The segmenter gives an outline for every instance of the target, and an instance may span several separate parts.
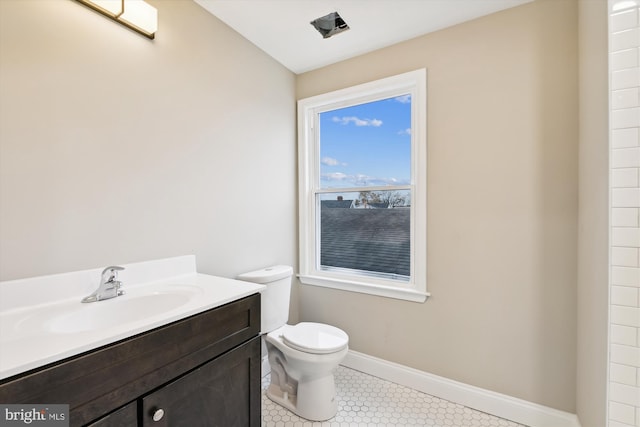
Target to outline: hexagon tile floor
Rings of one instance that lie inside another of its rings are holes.
[[[312,422],[299,417],[269,399],[264,391],[269,383],[269,375],[265,376],[262,381],[262,427],[397,427],[420,426],[443,427],[526,427],[514,422],[499,418],[387,381],[339,365],[335,375],[338,398],[338,413],[334,418],[323,422]]]

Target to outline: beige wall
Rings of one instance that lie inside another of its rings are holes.
[[[0,279],[3,280],[195,253],[200,271],[227,276],[274,263],[296,264],[295,140],[294,75],[192,1],[172,0],[149,0],[159,10],[159,31],[153,42],[109,20],[72,0],[1,0],[0,13]]]
[[[608,162],[608,80],[607,57],[607,2],[603,0],[579,0],[579,97],[580,101],[579,130],[580,135],[579,164],[579,229],[578,233],[577,330],[577,383],[576,387],[577,411],[582,427],[601,427],[606,425],[607,330],[608,316]]]
[[[300,287],[300,320],[327,321],[349,332],[352,349],[452,379],[575,413],[577,219],[578,215],[578,163],[577,2],[573,0],[540,0],[298,76],[296,97],[301,98],[423,67],[428,69],[428,289],[433,295],[424,305],[310,286]]]

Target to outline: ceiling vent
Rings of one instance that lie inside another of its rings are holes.
[[[349,27],[346,23],[340,16],[337,12],[333,12],[329,14],[316,19],[310,22],[325,39],[349,29]]]

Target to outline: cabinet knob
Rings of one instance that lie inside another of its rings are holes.
[[[160,408],[160,409],[155,410],[152,416],[153,421],[157,422],[161,420],[163,418],[164,414],[164,410]]]

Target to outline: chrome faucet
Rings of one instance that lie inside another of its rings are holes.
[[[124,270],[124,267],[114,266],[109,266],[102,271],[100,284],[97,290],[90,295],[82,299],[83,303],[95,302],[120,296],[126,293],[121,289],[122,285],[122,282],[118,281],[117,278],[118,271]]]

